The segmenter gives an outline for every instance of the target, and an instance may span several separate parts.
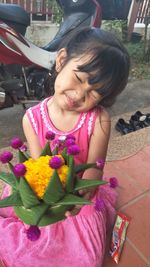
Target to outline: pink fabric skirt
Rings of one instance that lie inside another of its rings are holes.
[[[109,184],[99,187],[93,201],[94,201],[98,198],[102,199],[104,203],[104,207],[100,211],[96,211],[93,204],[84,206],[77,216],[73,216],[50,226],[40,228],[41,232],[41,236],[37,241],[33,242],[27,239],[25,231],[28,227],[17,218],[14,213],[13,208],[4,208],[0,209],[0,259],[4,266],[11,267],[67,267],[102,267],[103,258],[105,253],[107,231],[114,221],[116,212],[114,208],[116,200],[116,194],[115,190],[109,187]],[[3,198],[9,194],[9,189],[7,185],[3,192]]]

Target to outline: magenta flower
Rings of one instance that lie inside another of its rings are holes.
[[[19,148],[21,152],[23,152],[27,151],[27,147],[26,144],[24,144]]]
[[[67,153],[70,155],[74,155],[79,154],[80,150],[78,146],[76,145],[72,145],[67,148]]]
[[[75,142],[75,138],[76,139],[74,135],[70,134],[66,136],[66,139],[73,139]]]
[[[98,211],[103,211],[105,208],[105,204],[103,200],[101,199],[96,199],[96,202],[94,208]]]
[[[75,140],[70,138],[71,139],[66,139],[65,144],[68,148],[70,145],[74,145],[75,144]]]
[[[4,152],[0,154],[0,160],[3,164],[7,163],[12,160],[13,156],[13,154],[9,151],[4,151]]]
[[[26,231],[27,237],[29,240],[34,241],[38,240],[41,234],[40,230],[37,226],[33,225],[31,225]]]
[[[24,164],[20,163],[16,164],[13,168],[13,172],[16,177],[24,176],[24,175],[26,172],[26,166]]]
[[[112,188],[116,188],[118,185],[118,181],[116,177],[112,177],[109,179],[110,187]]]
[[[12,139],[10,145],[11,143],[11,147],[15,149],[19,149],[23,144],[22,140],[20,138],[16,137]]]
[[[61,158],[57,156],[53,156],[50,160],[49,162],[49,166],[54,169],[57,169],[61,167],[63,163]]]
[[[103,159],[100,159],[96,161],[96,165],[99,169],[103,169],[104,168],[105,162]]]
[[[45,137],[47,140],[53,140],[55,138],[55,134],[51,131],[47,131]]]

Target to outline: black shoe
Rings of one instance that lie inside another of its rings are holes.
[[[141,121],[140,121],[138,116],[136,115],[132,115],[129,121],[131,123],[129,124],[133,126],[131,127],[133,127],[135,131],[141,129],[145,127],[144,123]]]
[[[138,123],[141,128],[147,127],[150,126],[150,113],[144,114],[139,111],[135,111],[137,112],[133,115],[133,119],[131,115],[131,119],[129,120],[133,120],[132,119],[140,122]]]
[[[130,133],[134,131],[134,128],[128,123],[123,120],[125,119],[120,118],[117,122],[115,126],[115,129],[124,135]]]

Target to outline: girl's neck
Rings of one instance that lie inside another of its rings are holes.
[[[47,107],[49,116],[51,121],[55,127],[57,129],[61,131],[71,131],[73,129],[77,122],[80,116],[80,113],[72,111],[65,110],[60,108],[57,104],[53,98],[51,98],[47,103]]]
[[[59,114],[59,115],[64,117],[65,116],[70,116],[77,117],[81,114],[79,112],[71,110],[67,110],[60,107],[55,100],[55,97],[54,96],[50,98],[47,103],[48,110],[50,111],[50,115],[52,111],[55,114]],[[50,116],[51,118],[51,115]]]

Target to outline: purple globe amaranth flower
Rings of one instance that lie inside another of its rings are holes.
[[[0,160],[3,164],[7,163],[12,160],[13,156],[13,154],[9,151],[5,151],[1,153],[0,156]]]
[[[103,159],[100,159],[96,161],[96,164],[97,168],[102,169],[104,168],[105,162]]]
[[[116,177],[112,177],[109,179],[110,187],[112,188],[116,188],[118,185],[118,181]]]
[[[12,148],[17,149],[19,149],[23,144],[22,140],[18,137],[16,137],[12,139],[10,144]]]
[[[19,148],[21,152],[23,152],[27,151],[27,147],[26,144],[24,144]]]
[[[48,140],[54,140],[55,136],[55,134],[51,131],[47,131],[45,135],[45,138]]]
[[[70,134],[66,136],[66,139],[73,139],[75,142],[75,138],[76,139],[74,135]]]
[[[57,169],[61,167],[63,163],[62,159],[61,158],[57,156],[53,156],[50,160],[49,162],[49,166],[54,169]]]
[[[67,149],[67,153],[70,155],[75,155],[79,154],[80,150],[78,146],[76,145],[70,145]]]
[[[20,177],[25,175],[24,174],[26,173],[26,166],[24,164],[20,163],[16,164],[13,168],[13,172],[16,177]]]
[[[40,230],[37,226],[33,225],[31,225],[26,231],[27,237],[29,240],[34,241],[38,240],[41,234]]]
[[[75,140],[70,138],[71,139],[66,139],[65,143],[66,147],[70,147],[68,146],[73,145],[75,144]]]
[[[98,211],[103,211],[105,208],[105,204],[103,200],[101,199],[96,199],[96,202],[94,208]]]

